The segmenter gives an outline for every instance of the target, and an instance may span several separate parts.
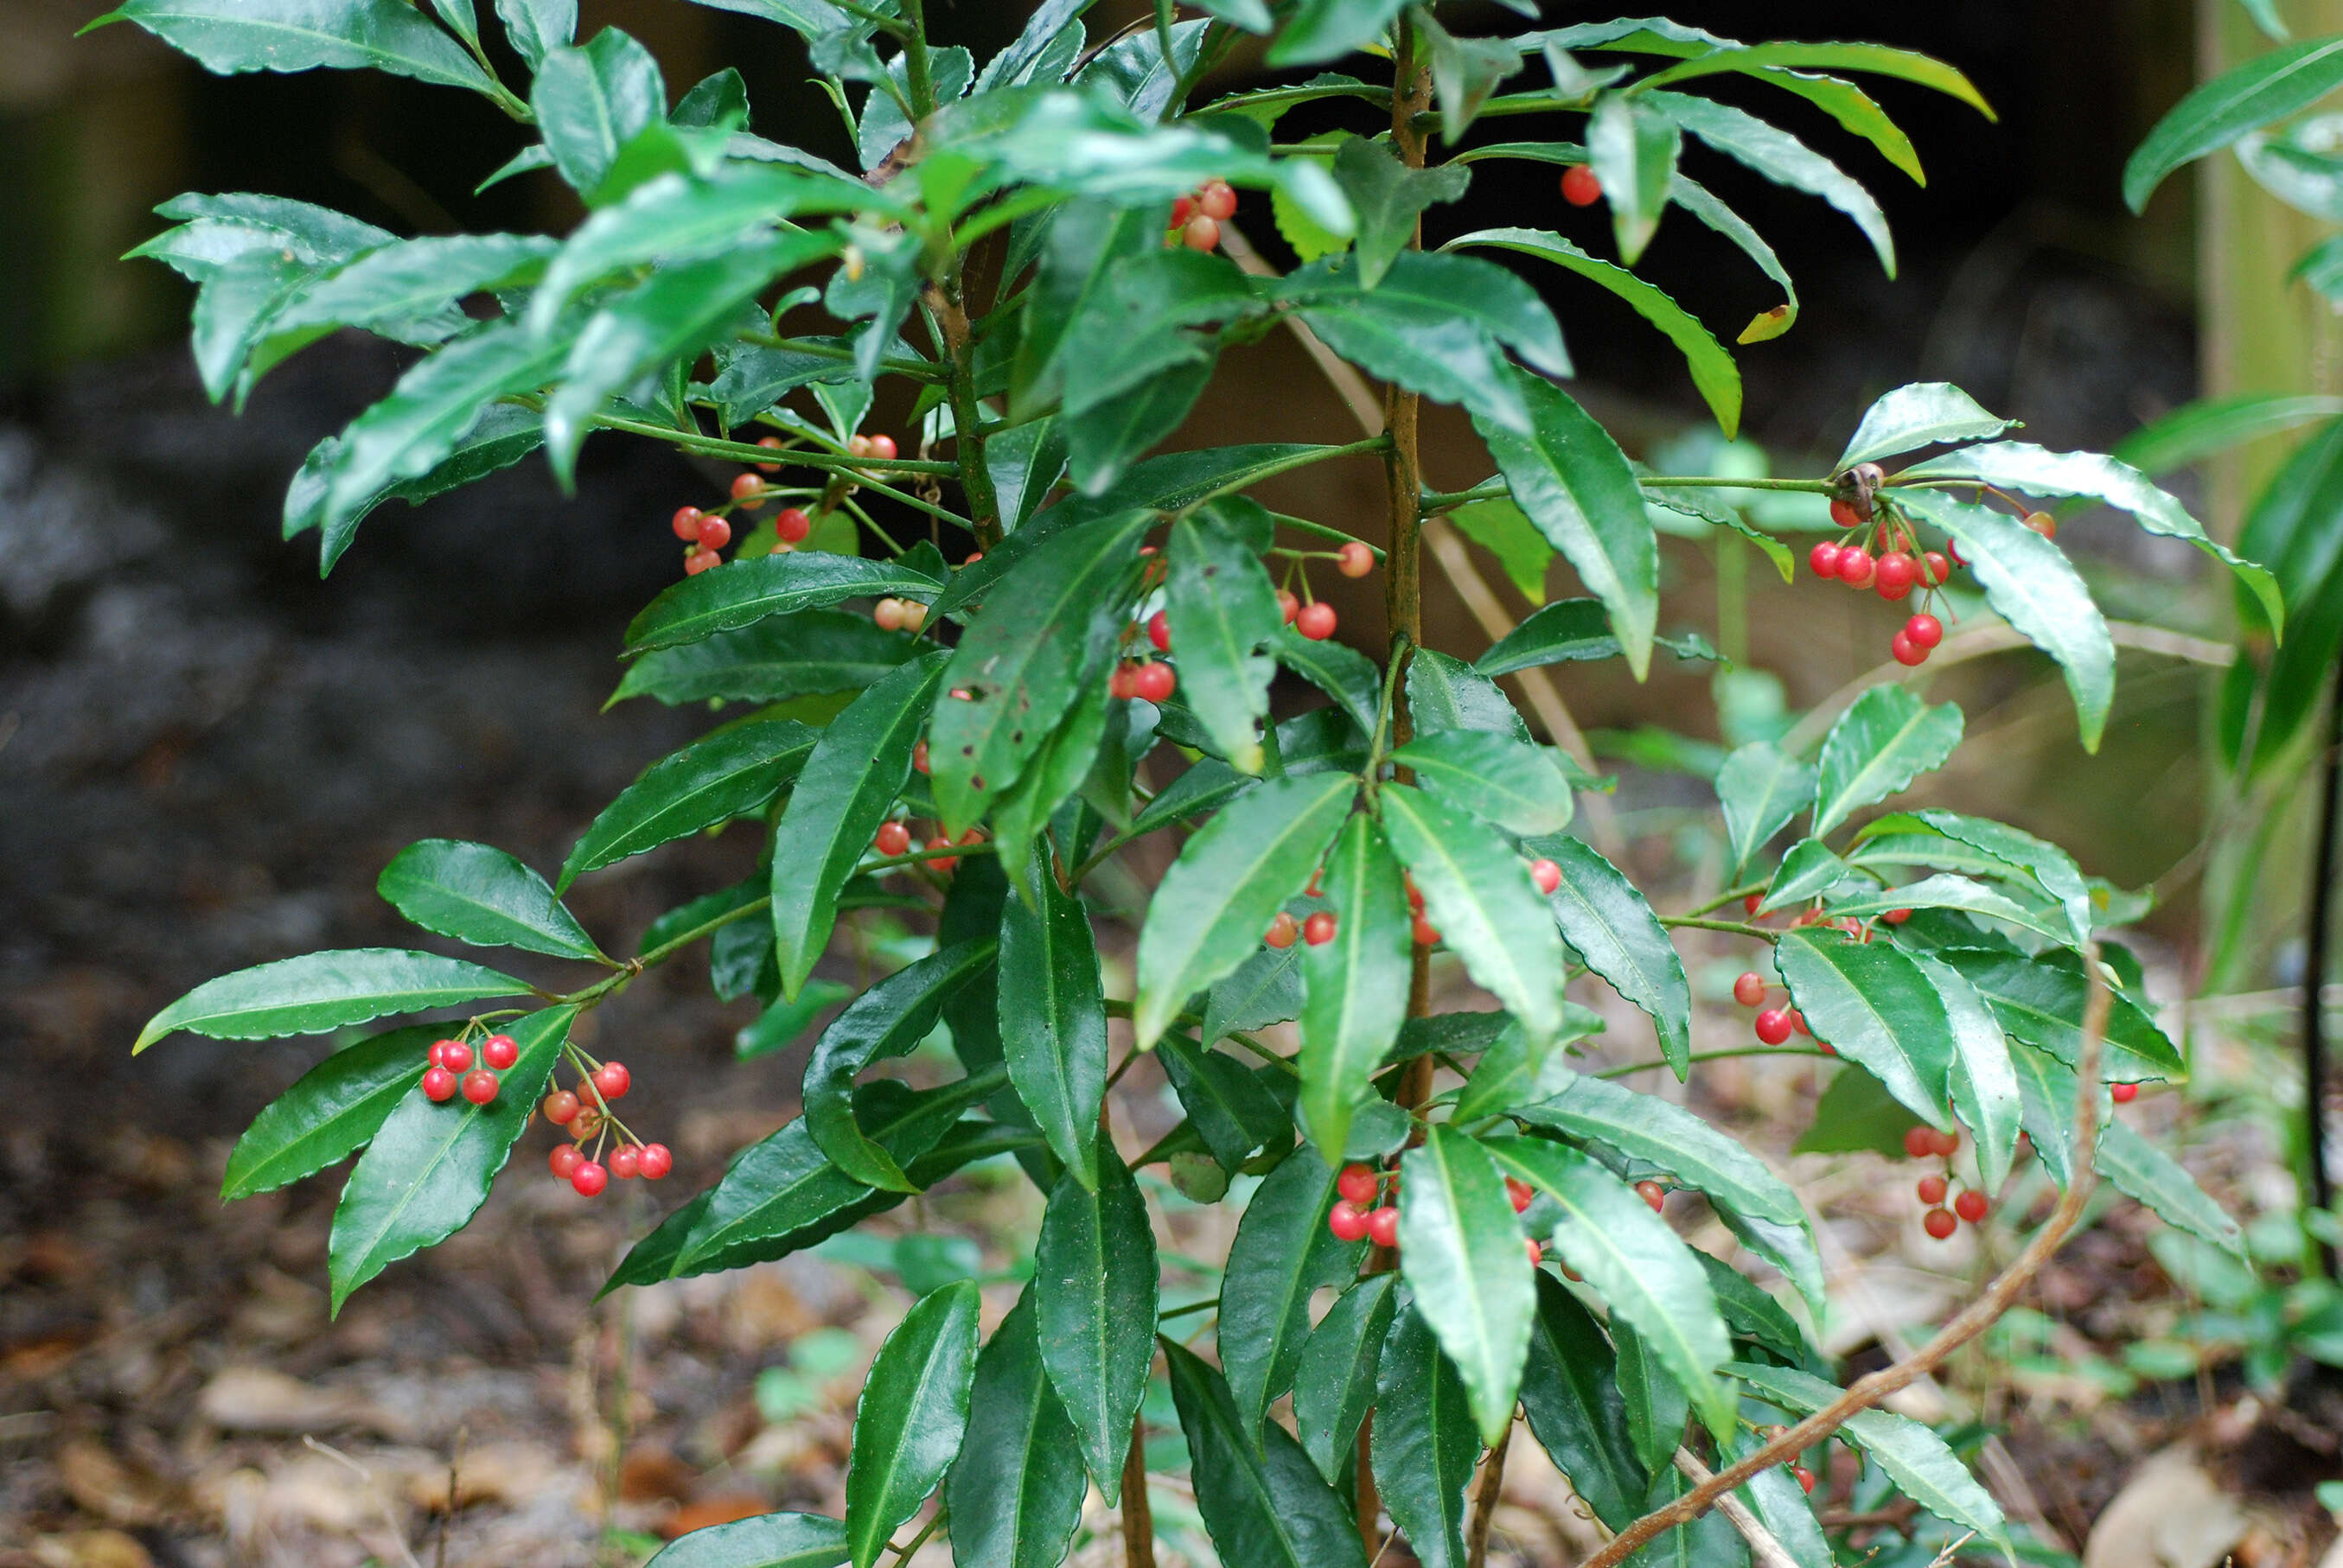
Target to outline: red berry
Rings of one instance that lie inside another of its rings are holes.
[[[730,524],[725,518],[710,517],[702,522],[699,541],[703,549],[709,551],[720,550],[729,543],[731,536]]]
[[[629,1070],[618,1060],[608,1060],[595,1070],[592,1075],[593,1084],[605,1102],[622,1099],[629,1091],[631,1080]]]
[[[1345,1242],[1356,1241],[1366,1238],[1369,1229],[1368,1215],[1359,1203],[1346,1197],[1338,1199],[1331,1207],[1328,1218],[1329,1229],[1335,1238]]]
[[[1926,661],[1928,656],[1928,648],[1915,645],[1905,632],[1898,631],[1891,640],[1891,653],[1896,661],[1906,667],[1916,667]]]
[[[1289,590],[1280,589],[1277,596],[1282,617],[1287,624],[1294,623],[1301,603],[1297,597]]]
[[[581,1142],[592,1138],[602,1129],[605,1120],[602,1110],[595,1104],[581,1102],[579,1110],[568,1125],[567,1131],[572,1139]]]
[[[1759,1040],[1767,1045],[1780,1045],[1788,1040],[1793,1030],[1786,1009],[1767,1009],[1757,1013],[1755,1022],[1755,1031]]]
[[[547,1096],[542,1103],[541,1110],[547,1121],[556,1125],[567,1125],[578,1115],[581,1103],[577,1095],[568,1091],[557,1090]]]
[[[1173,203],[1168,227],[1174,229],[1183,226],[1192,215],[1196,205],[1193,196],[1183,195],[1176,197]]]
[[[1646,1180],[1635,1183],[1634,1191],[1656,1214],[1664,1210],[1666,1191],[1654,1181]]]
[[[1858,589],[1869,587],[1875,577],[1875,561],[1870,553],[1860,546],[1845,548],[1841,553],[1838,568],[1840,580]]]
[[[1942,1157],[1950,1157],[1958,1151],[1961,1140],[1958,1132],[1930,1130],[1931,1153]]]
[[[910,835],[907,825],[900,821],[888,821],[879,829],[874,838],[873,846],[878,854],[885,858],[897,858],[908,853],[910,844]]]
[[[1970,1224],[1979,1223],[1988,1212],[1988,1201],[1983,1193],[1973,1189],[1965,1191],[1955,1199],[1953,1207],[1959,1219]]]
[[[1200,252],[1211,252],[1220,244],[1220,226],[1217,221],[1208,216],[1199,215],[1189,221],[1180,231],[1181,241],[1190,249]]]
[[[1766,993],[1767,988],[1763,977],[1753,971],[1746,971],[1736,978],[1733,990],[1735,1000],[1744,1007],[1755,1008],[1762,1002]]]
[[[1332,940],[1336,932],[1337,920],[1332,912],[1321,910],[1309,915],[1302,924],[1303,941],[1312,946],[1323,945]]]
[[[1754,916],[1757,913],[1763,901],[1763,893],[1754,892],[1745,896],[1743,900],[1743,907],[1746,914]]]
[[[761,506],[765,487],[762,480],[753,472],[743,472],[735,477],[729,487],[730,497],[745,509],[753,510]]]
[[[879,598],[872,610],[872,621],[881,629],[892,631],[902,629],[905,623],[905,604],[901,599],[891,597]]]
[[[1345,1166],[1338,1175],[1337,1190],[1340,1196],[1363,1208],[1373,1202],[1379,1187],[1379,1178],[1373,1169],[1363,1164],[1353,1163]]]
[[[427,1069],[421,1078],[421,1088],[427,1098],[435,1102],[445,1102],[456,1093],[458,1086],[457,1073],[442,1066],[434,1066]]]
[[[444,1051],[453,1041],[444,1039],[434,1042],[429,1048],[427,1053],[427,1060],[429,1066],[436,1067],[444,1066]]]
[[[1929,550],[1921,557],[1922,567],[1919,579],[1926,587],[1937,587],[1948,580],[1951,564],[1943,553]]]
[[[1940,644],[1943,637],[1943,626],[1936,616],[1925,613],[1917,613],[1909,618],[1903,630],[1904,637],[1918,648],[1932,649]]]
[[[1794,1008],[1789,1010],[1790,1022],[1795,1032],[1811,1037],[1811,1032],[1800,1010]]]
[[[1921,1179],[1917,1184],[1916,1192],[1919,1199],[1925,1205],[1933,1206],[1942,1205],[1948,1185],[1945,1176],[1932,1173]]]
[[[1549,859],[1542,858],[1532,862],[1529,869],[1533,881],[1542,894],[1550,896],[1557,890],[1563,879],[1561,869],[1557,863]]]
[[[1889,924],[1900,926],[1909,920],[1913,912],[1910,909],[1899,909],[1886,911],[1882,918]]]
[[[869,437],[859,434],[849,437],[846,446],[846,454],[852,457],[869,457],[871,454],[870,441]]]
[[[1540,1266],[1543,1261],[1543,1246],[1535,1238],[1524,1238],[1525,1251],[1534,1269]]]
[[[1603,193],[1599,178],[1590,167],[1583,164],[1573,166],[1564,171],[1560,179],[1561,193],[1564,200],[1573,206],[1581,207],[1589,206],[1601,198]]]
[[[641,1146],[639,1152],[639,1171],[643,1179],[654,1181],[661,1179],[670,1171],[673,1162],[671,1151],[664,1144],[655,1142]]]
[[[1805,1494],[1811,1494],[1815,1487],[1817,1479],[1814,1472],[1804,1466],[1793,1467],[1793,1475]]]
[[[1965,567],[1969,564],[1958,549],[1956,543],[1948,540],[1945,551],[1952,566],[1956,568]]]
[[[871,436],[867,439],[867,456],[884,461],[892,461],[900,456],[898,445],[892,437],[883,433]]]
[[[1923,1218],[1924,1229],[1930,1237],[1940,1241],[1947,1239],[1954,1233],[1958,1222],[1953,1213],[1942,1208],[1931,1208]]]
[[[2119,1104],[2128,1103],[2136,1099],[2139,1091],[2138,1083],[2126,1082],[2112,1084],[2109,1091],[2113,1101]]]
[[[566,1181],[570,1179],[585,1160],[583,1152],[573,1143],[561,1143],[553,1149],[548,1155],[548,1167],[553,1176]]]
[[[766,449],[779,450],[784,444],[778,436],[768,435],[759,439],[756,445]],[[760,471],[766,473],[777,472],[781,465],[775,463],[759,462],[754,466]]]
[[[1916,564],[1911,557],[1901,551],[1891,551],[1877,558],[1875,569],[1876,588],[1882,597],[1892,599],[1900,598],[1908,593],[1916,578]]]
[[[1295,615],[1294,627],[1303,638],[1313,640],[1322,640],[1332,636],[1336,628],[1337,617],[1332,605],[1321,601],[1302,607]]]
[[[1851,501],[1835,497],[1829,504],[1829,512],[1832,521],[1842,528],[1851,528],[1862,522],[1863,518]]]
[[[672,531],[680,541],[690,542],[698,539],[704,524],[705,515],[697,507],[686,506],[678,509],[673,515],[671,521]]]
[[[458,1040],[450,1040],[441,1042],[437,1048],[438,1064],[452,1073],[461,1074],[473,1066],[474,1052],[470,1046]]]
[[[1504,1181],[1508,1198],[1515,1213],[1524,1212],[1534,1199],[1534,1191],[1528,1183],[1517,1178],[1506,1177]]]
[[[2035,511],[2027,514],[2022,520],[2023,526],[2037,533],[2046,539],[2055,539],[2056,532],[2056,521],[2051,514],[2042,511]]]
[[[685,560],[685,569],[688,576],[695,576],[721,564],[721,557],[712,549],[696,549],[688,554]]]
[[[1137,667],[1130,662],[1120,662],[1110,674],[1110,698],[1120,701],[1135,698],[1137,694],[1135,680]]]
[[[615,1178],[622,1180],[633,1179],[639,1173],[640,1151],[633,1145],[622,1144],[612,1150],[608,1162],[610,1174]]]
[[[792,507],[782,509],[775,518],[777,535],[782,542],[793,545],[802,542],[810,532],[811,520],[802,509]]]
[[[568,1178],[573,1188],[582,1197],[591,1198],[599,1194],[608,1186],[608,1173],[602,1165],[589,1160],[579,1163]]]
[[[1146,624],[1146,632],[1150,641],[1159,652],[1169,652],[1171,648],[1171,633],[1166,611],[1159,610],[1150,617]]]
[[[1834,541],[1825,540],[1815,545],[1810,551],[1808,560],[1810,570],[1818,578],[1833,578],[1836,577],[1839,561],[1843,553],[1842,547]]]
[[[1353,540],[1342,545],[1338,552],[1337,568],[1341,575],[1353,578],[1363,578],[1372,572],[1375,563],[1373,549],[1362,541]]]
[[[930,770],[928,742],[923,739],[915,743],[912,763],[914,770],[922,775],[927,775]]]
[[[1172,696],[1176,687],[1176,675],[1172,667],[1161,662],[1151,662],[1139,668],[1131,678],[1134,695],[1151,703],[1161,704]]]
[[[1439,945],[1442,940],[1441,933],[1420,912],[1413,919],[1413,940],[1416,945],[1428,948]]]
[[[1394,1248],[1398,1243],[1399,1211],[1394,1206],[1385,1205],[1372,1211],[1366,1217],[1368,1236],[1374,1245],[1386,1249]]]
[[[1934,1131],[1921,1124],[1907,1129],[1903,1137],[1903,1144],[1906,1156],[1913,1159],[1926,1158],[1934,1152]]]
[[[474,1105],[484,1105],[497,1098],[500,1081],[494,1073],[485,1069],[476,1069],[463,1075],[460,1085],[464,1097]]]
[[[1224,180],[1213,180],[1204,185],[1197,194],[1196,205],[1205,216],[1223,222],[1233,216],[1237,207],[1238,198],[1232,187]]]
[[[950,874],[956,869],[959,858],[955,856],[931,854],[927,857],[925,864],[937,874]],[[924,848],[931,851],[948,849],[951,847],[950,838],[940,835],[929,839]]]
[[[1293,945],[1299,935],[1299,926],[1291,913],[1280,910],[1268,928],[1262,940],[1272,949],[1284,950]]]
[[[517,1043],[510,1036],[499,1033],[491,1035],[482,1041],[480,1051],[482,1060],[487,1067],[500,1071],[510,1069],[518,1060],[518,1050]]]

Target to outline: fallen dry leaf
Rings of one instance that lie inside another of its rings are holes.
[[[690,1532],[772,1512],[772,1504],[760,1498],[738,1493],[719,1495],[685,1505],[659,1524],[659,1534],[671,1540]]]
[[[45,1568],[153,1568],[153,1557],[136,1539],[118,1530],[104,1529],[60,1535],[36,1537],[31,1545],[32,1557]]]
[[[558,1487],[576,1491],[576,1476],[563,1466],[549,1449],[526,1442],[505,1442],[467,1448],[457,1465],[456,1505],[460,1509],[484,1503],[518,1503],[533,1501]],[[413,1474],[407,1483],[407,1495],[417,1506],[434,1513],[445,1512],[449,1506],[449,1470],[443,1464]]]
[[[2084,1551],[2084,1568],[2217,1568],[2252,1526],[2247,1513],[2201,1466],[2192,1447],[2181,1444],[2155,1454],[2142,1463],[2097,1520]]]
[[[259,1367],[230,1367],[216,1374],[198,1395],[197,1412],[205,1421],[227,1432],[287,1434],[327,1431],[346,1427],[363,1427],[394,1438],[404,1437],[403,1425],[392,1414],[355,1393],[315,1387],[284,1373]]]
[[[173,1491],[166,1483],[125,1463],[93,1440],[77,1439],[66,1443],[56,1455],[60,1481],[76,1505],[85,1512],[118,1525],[147,1525],[159,1521],[169,1510]]]

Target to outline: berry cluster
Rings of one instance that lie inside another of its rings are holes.
[[[1948,1161],[1943,1174],[1932,1172],[1920,1180],[1916,1190],[1921,1201],[1928,1207],[1923,1218],[1924,1230],[1931,1238],[1941,1241],[1950,1238],[1962,1221],[1974,1225],[1981,1221],[1989,1211],[1989,1202],[1984,1193],[1973,1188],[1966,1188],[1954,1197],[1949,1210],[1944,1205],[1954,1175],[1948,1161],[1961,1144],[1959,1135],[1920,1125],[1907,1130],[1903,1141],[1906,1156],[1915,1160],[1942,1158]]]
[[[880,629],[919,632],[925,626],[930,606],[920,600],[889,597],[880,598],[873,607],[872,619]]]
[[[1821,910],[1818,903],[1799,912],[1789,922],[1791,929],[1817,926],[1842,930],[1857,941],[1866,943],[1872,940],[1873,930],[1868,922],[1851,917],[1827,915]],[[1760,891],[1747,894],[1742,901],[1745,913],[1754,921],[1761,921],[1766,917],[1758,913],[1765,894]],[[1876,918],[1890,925],[1900,926],[1909,920],[1914,910],[1907,908],[1885,912]],[[1740,982],[1736,980],[1736,998],[1740,991]]]
[[[1397,1250],[1399,1212],[1396,1203],[1401,1178],[1396,1171],[1381,1171],[1368,1165],[1354,1163],[1346,1165],[1337,1177],[1337,1198],[1328,1211],[1328,1228],[1335,1238],[1347,1242],[1365,1239],[1379,1248]],[[1507,1176],[1504,1187],[1516,1215],[1526,1211],[1534,1199],[1533,1188],[1517,1179]],[[1535,1238],[1524,1238],[1525,1250],[1534,1267],[1543,1261],[1543,1246]]]
[[[727,512],[756,513],[778,490],[759,476],[779,471],[780,462],[760,462],[737,475],[729,486],[729,501],[711,509],[685,505],[671,515],[671,530],[686,547],[684,565],[687,575],[697,575],[722,563],[719,552],[732,541],[734,529]],[[775,516],[777,549],[793,550],[810,535],[814,519],[799,507],[786,507]],[[890,435],[850,437],[845,446],[847,456],[892,462],[899,455],[899,446]],[[780,437],[768,434],[756,443],[759,447],[779,453],[787,449]]]
[[[565,1129],[573,1141],[556,1145],[548,1160],[552,1175],[569,1183],[580,1196],[592,1198],[604,1191],[612,1178],[659,1180],[672,1169],[673,1156],[665,1144],[642,1142],[610,1111],[610,1102],[624,1097],[632,1084],[629,1070],[616,1060],[588,1066],[582,1073],[577,1091],[556,1089],[548,1094],[539,1108],[548,1122]],[[602,1160],[602,1143],[615,1134],[616,1144]]]
[[[882,824],[874,837],[872,848],[881,857],[891,859],[910,854],[914,836],[908,822],[895,819]],[[950,852],[956,847],[955,841],[940,831],[924,842],[926,853],[920,864],[939,875],[948,875],[957,868],[960,856]],[[957,841],[959,847],[984,841],[985,836],[980,829],[969,828]],[[916,765],[922,773],[927,771],[924,759],[925,741],[919,743]]]
[[[1831,520],[1850,532],[1845,539],[1818,542],[1809,552],[1808,567],[1815,577],[1873,591],[1890,602],[1903,602],[1916,588],[1922,593],[1922,608],[1911,615],[1891,641],[1891,656],[1908,668],[1923,664],[1946,635],[1943,623],[1928,608],[1955,568],[1966,564],[1950,542],[1944,552],[1923,549],[1909,522],[1890,507],[1875,502],[1874,492],[1882,477],[1876,465],[1865,464],[1849,472],[1850,492],[1830,501]],[[2056,525],[2046,513],[2027,514],[2025,524],[2049,538]]]
[[[472,1105],[486,1105],[497,1099],[500,1087],[499,1073],[514,1065],[518,1056],[518,1043],[508,1034],[489,1033],[477,1042],[478,1065],[475,1065],[475,1049],[469,1038],[476,1025],[468,1024],[458,1037],[439,1040],[428,1047],[428,1065],[421,1080],[421,1091],[433,1102],[445,1103],[459,1094]]]
[[[1237,207],[1237,195],[1227,182],[1217,178],[1206,182],[1193,193],[1176,198],[1171,210],[1171,218],[1163,239],[1166,247],[1182,244],[1197,252],[1212,252],[1221,244],[1221,224],[1233,216]]]
[[[1177,688],[1176,673],[1172,667],[1151,656],[1136,659],[1120,659],[1110,678],[1110,696],[1118,699],[1140,699],[1155,704],[1166,701]],[[1168,653],[1172,647],[1167,612],[1158,609],[1144,621],[1144,634],[1155,655]]]
[[[1772,1047],[1785,1044],[1794,1033],[1814,1037],[1800,1010],[1787,1004],[1786,990],[1784,996],[1785,1006],[1765,1006],[1775,988],[1768,985],[1764,977],[1755,971],[1744,971],[1735,980],[1732,991],[1736,1003],[1745,1008],[1757,1010],[1754,1021],[1755,1035],[1763,1043]],[[1836,1054],[1830,1045],[1818,1041],[1819,1048],[1831,1054]]]

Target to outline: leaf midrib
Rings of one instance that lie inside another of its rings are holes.
[[[1876,780],[1888,778],[1905,746],[1924,728],[1938,720],[1945,710],[1921,704],[1885,743],[1874,748],[1870,757],[1849,777],[1829,800],[1818,804],[1815,829],[1817,839],[1845,820],[1846,816],[1865,803],[1860,793]],[[1905,786],[1897,785],[1882,790],[1869,799],[1879,799]]]

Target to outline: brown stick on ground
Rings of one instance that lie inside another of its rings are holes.
[[[1578,1568],[1614,1568],[1649,1540],[1699,1515],[1761,1470],[1785,1462],[1838,1431],[1846,1421],[1927,1374],[2001,1317],[2077,1225],[2097,1181],[2092,1158],[2097,1133],[2099,1069],[2111,1004],[2096,943],[2085,946],[2086,997],[2072,1145],[2074,1152],[2069,1185],[2048,1220],[2006,1270],[1919,1351],[1860,1380],[1831,1403],[1666,1506],[1635,1521]]]

